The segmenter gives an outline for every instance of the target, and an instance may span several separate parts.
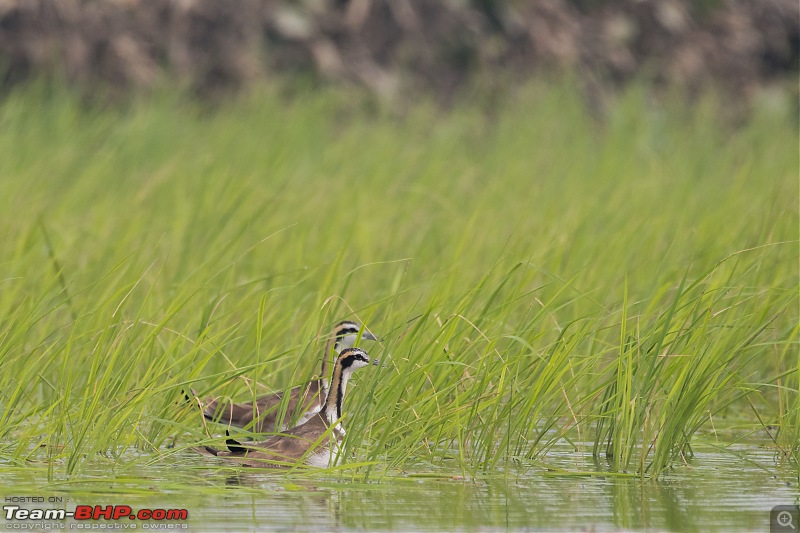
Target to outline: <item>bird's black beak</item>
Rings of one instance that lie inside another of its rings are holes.
[[[361,337],[362,340],[365,340],[378,341],[379,339],[373,335],[373,334],[365,330],[362,334]]]

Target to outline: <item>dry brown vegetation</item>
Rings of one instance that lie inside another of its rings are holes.
[[[516,1],[308,0],[301,2],[266,0],[0,0],[0,64],[5,87],[33,77],[64,76],[69,82],[118,88],[150,87],[162,80],[179,80],[204,93],[238,86],[283,72],[308,72],[330,80],[361,85],[388,97],[411,88],[427,88],[447,97],[472,78],[507,81],[545,70],[575,70],[591,93],[600,93],[641,75],[663,85],[697,89],[712,83],[726,87],[735,94],[749,96],[759,87],[796,78],[800,39],[800,10],[795,0],[706,1],[670,0],[649,1],[535,0]]]

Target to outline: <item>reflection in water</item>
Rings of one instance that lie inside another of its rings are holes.
[[[137,469],[137,477],[120,478],[97,485],[97,481],[108,477],[99,466],[95,479],[48,486],[42,472],[34,469],[7,469],[3,471],[4,491],[18,495],[67,494],[69,507],[80,504],[99,505],[123,503],[138,507],[188,507],[192,531],[300,530],[452,530],[497,529],[694,530],[763,530],[768,527],[769,509],[775,505],[797,503],[798,493],[791,471],[783,471],[767,450],[745,448],[750,463],[728,454],[698,452],[694,461],[688,466],[678,468],[658,482],[609,475],[579,476],[562,474],[539,468],[522,475],[500,474],[472,480],[448,477],[451,472],[442,472],[442,478],[400,476],[367,483],[357,483],[321,472],[312,478],[246,469],[209,469],[205,458],[182,457],[175,464]],[[598,470],[592,459],[566,448],[548,453],[548,465],[574,472]],[[107,489],[113,489],[117,495],[107,495]]]

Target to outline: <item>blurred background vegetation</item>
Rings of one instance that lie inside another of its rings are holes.
[[[778,88],[796,97],[800,36],[800,8],[795,0],[702,1],[580,0],[458,0],[436,1],[388,0],[306,0],[294,2],[271,0],[4,0],[0,5],[0,70],[4,89],[35,77],[62,79],[91,89],[119,90],[148,87],[177,81],[203,95],[217,94],[288,73],[364,87],[384,98],[396,100],[425,89],[447,102],[463,87],[502,88],[544,72],[574,72],[594,110],[601,109],[614,89],[634,79],[647,79],[656,87],[679,87],[691,93],[712,86],[748,100],[760,94],[774,97]]]

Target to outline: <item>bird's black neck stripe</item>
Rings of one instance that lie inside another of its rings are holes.
[[[339,379],[337,383],[336,404],[336,418],[337,420],[341,418],[342,406],[343,395],[344,395],[342,374],[340,373]]]

